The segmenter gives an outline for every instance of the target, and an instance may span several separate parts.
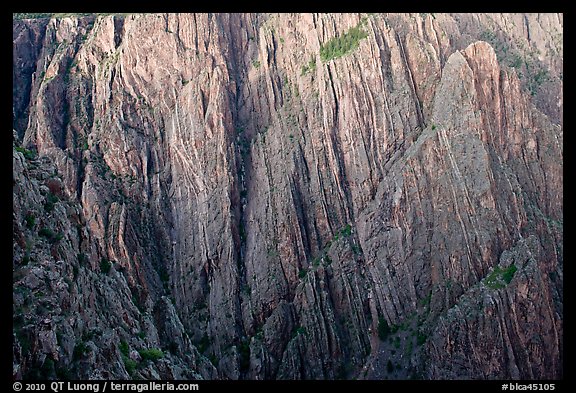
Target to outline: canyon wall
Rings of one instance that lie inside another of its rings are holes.
[[[136,14],[13,20],[13,131],[14,137],[13,286],[14,322],[13,375],[19,378],[333,379],[338,378],[510,379],[562,378],[563,188],[563,15],[551,14]]]

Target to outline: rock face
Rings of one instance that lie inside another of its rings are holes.
[[[563,16],[554,14],[387,14],[365,15],[139,14],[15,20],[13,24],[14,232],[14,322],[13,375],[18,378],[197,378],[252,379],[419,378],[549,379],[562,378],[563,310],[563,127],[562,118]]]

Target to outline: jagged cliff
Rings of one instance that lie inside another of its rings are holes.
[[[555,14],[318,14],[134,14],[13,21],[14,243],[14,328],[13,371],[14,377],[299,379],[374,378],[562,378],[563,186],[562,110],[563,16]]]

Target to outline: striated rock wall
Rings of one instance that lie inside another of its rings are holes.
[[[13,332],[14,338],[13,373],[16,378],[41,379],[100,379],[140,377],[174,379],[214,378],[218,374],[206,357],[201,356],[188,339],[171,302],[164,296],[158,299],[153,312],[144,312],[148,309],[140,303],[137,291],[130,284],[129,271],[119,262],[97,254],[91,247],[96,243],[79,202],[66,196],[61,175],[48,157],[38,158],[14,149],[13,166],[13,225],[14,241]],[[140,362],[137,375],[128,366],[130,359],[141,360],[138,350],[156,349],[163,348],[166,353],[157,363]]]
[[[29,377],[50,367],[72,370],[73,376],[128,378],[129,373],[143,378],[318,379],[349,378],[560,378],[562,374],[562,256],[563,241],[562,112],[562,15],[430,14],[143,14],[14,21],[13,85],[14,169],[14,290],[15,320],[14,375]],[[77,305],[71,318],[63,306],[42,311],[21,308],[25,304],[40,305],[35,287],[27,281],[42,271],[82,292],[42,289],[54,303]],[[51,245],[25,223],[29,212],[56,228],[75,228]],[[57,175],[60,195],[56,206],[76,213],[45,211],[41,189],[53,172]],[[33,326],[46,316],[51,317],[50,334],[66,336],[67,342],[55,341]],[[328,60],[321,50],[338,35],[342,55]],[[165,357],[147,362],[138,351],[160,347]],[[341,38],[357,26],[367,35],[351,44]],[[101,272],[101,260],[114,261],[109,274]],[[385,323],[392,328],[387,337],[377,335]],[[25,158],[26,148],[35,151],[41,158]]]

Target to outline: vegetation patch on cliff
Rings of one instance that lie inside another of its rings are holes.
[[[378,335],[380,339],[384,341],[388,336],[390,333],[390,328],[386,320],[382,317],[379,318],[378,327]]]
[[[337,36],[331,39],[320,47],[320,56],[322,61],[325,62],[341,57],[354,51],[359,45],[360,40],[367,37],[368,33],[361,28],[365,22],[365,18],[356,26],[351,28],[340,36]]]
[[[508,268],[504,269],[498,266],[495,267],[492,273],[489,274],[484,281],[485,285],[489,288],[494,289],[499,289],[503,288],[510,283],[517,269],[516,265],[510,265]]]
[[[306,75],[311,72],[314,72],[316,69],[316,60],[313,56],[308,63],[306,65],[302,66],[301,75],[302,76]]]
[[[23,154],[26,159],[31,160],[35,158],[35,154],[33,151],[26,149],[22,147],[15,147],[15,150]]]
[[[159,349],[157,348],[154,348],[150,349],[146,349],[140,350],[138,351],[144,362],[145,361],[149,360],[151,361],[155,361],[160,359],[164,357],[164,353]]]

